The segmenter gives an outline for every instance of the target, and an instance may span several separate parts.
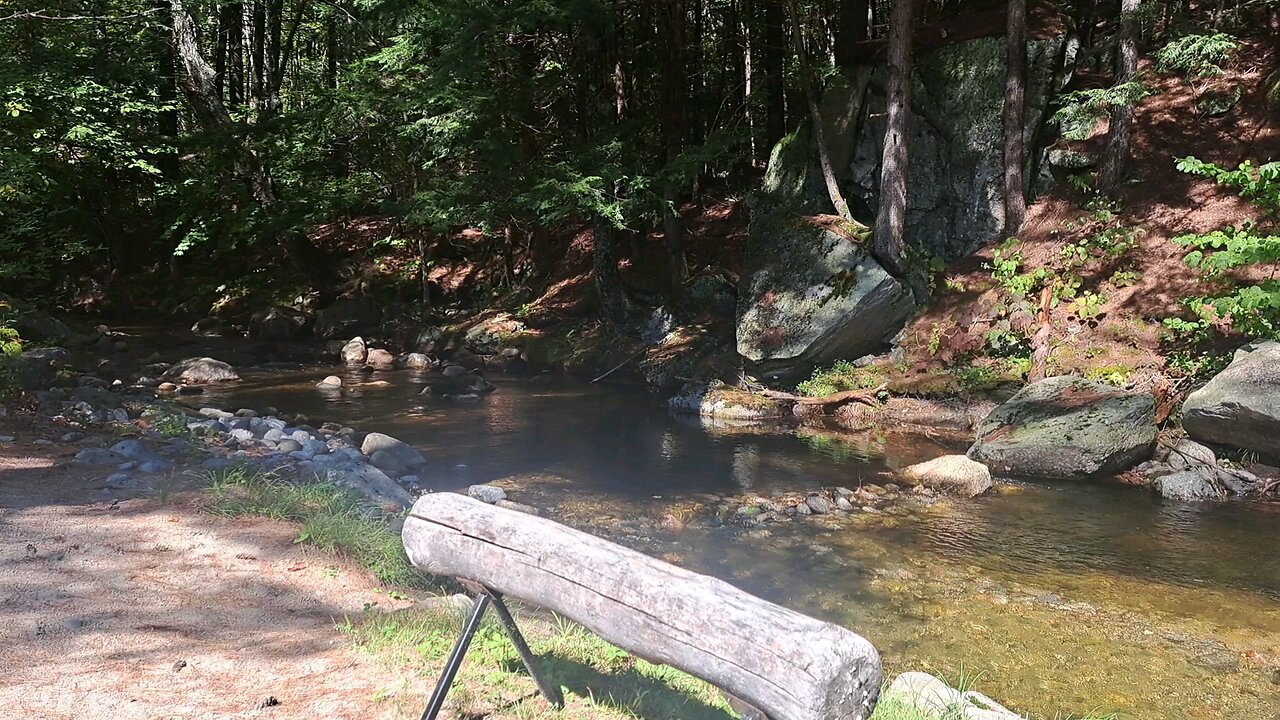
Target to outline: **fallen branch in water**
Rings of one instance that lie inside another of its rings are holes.
[[[882,384],[876,388],[857,390],[844,391],[817,398],[797,395],[780,391],[768,390],[762,390],[759,394],[772,399],[793,402],[798,405],[816,406],[840,405],[855,402],[874,407],[881,405],[877,395],[886,389],[887,384]]]

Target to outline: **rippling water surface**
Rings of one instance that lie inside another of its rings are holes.
[[[824,429],[719,427],[669,415],[644,390],[498,378],[499,390],[476,405],[460,405],[416,394],[427,378],[407,371],[348,376],[343,395],[320,395],[313,386],[330,369],[248,373],[245,382],[210,390],[199,402],[260,409],[268,407],[391,434],[417,446],[432,463],[424,483],[435,491],[500,481],[519,499],[553,509],[561,519],[726,579],[777,602],[845,624],[874,640],[892,670],[927,669],[949,678],[972,677],[985,692],[1039,718],[1118,714],[1122,718],[1280,718],[1280,506],[1237,503],[1198,506],[1164,502],[1142,489],[1108,484],[1022,484],[995,496],[921,506],[902,516],[859,516],[848,522],[809,521],[753,530],[690,521],[683,530],[666,530],[657,520],[708,496],[775,492],[883,481],[879,473],[954,450],[919,437],[844,434]]]

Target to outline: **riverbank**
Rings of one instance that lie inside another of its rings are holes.
[[[892,673],[924,667],[943,677],[979,673],[988,692],[1021,709],[1116,710],[1122,718],[1214,717],[1223,712],[1247,714],[1276,700],[1272,679],[1280,652],[1280,568],[1248,551],[1276,520],[1228,506],[1164,505],[1132,489],[1090,485],[1049,488],[1024,483],[969,501],[902,492],[883,507],[888,511],[800,515],[817,487],[865,489],[890,482],[878,475],[949,451],[892,436],[824,434],[813,428],[681,420],[617,389],[492,377],[499,388],[481,403],[463,404],[416,394],[422,383],[414,371],[341,372],[346,390],[339,397],[315,386],[332,368],[247,371],[240,382],[209,386],[187,406],[165,401],[154,414],[155,400],[100,388],[68,389],[45,410],[64,419],[47,436],[15,432],[18,442],[66,442],[81,450],[108,450],[122,440],[149,435],[154,451],[200,465],[214,458],[186,453],[203,447],[266,464],[304,462],[279,448],[304,426],[342,450],[364,444],[359,428],[384,430],[422,450],[435,489],[464,489],[477,482],[504,487],[512,498],[569,524],[688,567],[722,577],[778,603],[857,629],[883,650]],[[253,444],[231,448],[231,423],[248,423],[268,404],[305,410],[316,420],[280,419],[290,436],[266,440],[279,416],[259,415]],[[102,465],[93,470],[100,483],[121,472],[150,483],[190,466],[176,463],[162,474]],[[793,498],[794,517],[764,504],[779,496]],[[176,434],[219,428],[215,436],[174,438],[157,431],[157,424]],[[723,472],[748,493],[715,489]],[[706,464],[709,457],[724,457],[729,467]],[[1148,668],[1147,675],[1128,677],[1132,667]],[[1111,515],[1126,507],[1124,524]]]
[[[126,484],[83,461],[97,445],[133,434],[156,436],[157,431],[116,419],[108,425],[31,417],[0,420],[0,507],[7,616],[1,660],[15,671],[0,693],[0,706],[29,717],[149,718],[168,713],[246,717],[416,717],[461,625],[468,599],[425,593],[434,580],[408,574],[393,526],[367,518],[364,503],[333,485],[298,484],[231,465],[196,473],[211,462],[202,443],[156,443],[151,449],[128,437],[113,444],[154,452],[152,463],[170,463],[167,472],[144,472]],[[682,673],[635,659],[572,624],[534,612],[523,612],[522,624],[547,673],[566,691],[568,706],[562,713],[546,707],[495,624],[484,625],[442,718],[576,717],[591,720],[650,718],[726,720],[737,716],[720,692]],[[927,720],[910,701],[894,696],[875,717],[879,720]]]

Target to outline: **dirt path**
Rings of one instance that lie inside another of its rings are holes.
[[[321,553],[294,544],[297,528],[281,522],[218,518],[198,511],[199,493],[180,493],[166,500],[112,493],[92,470],[58,465],[70,454],[58,445],[35,445],[32,430],[9,421],[0,423],[0,435],[18,435],[17,442],[0,444],[0,717],[16,720],[174,718],[374,718],[387,716],[388,706],[375,698],[402,687],[402,680],[355,650],[334,628],[334,619],[361,611],[365,604],[394,605],[362,571]]]

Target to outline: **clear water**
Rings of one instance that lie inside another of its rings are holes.
[[[884,482],[880,473],[957,449],[909,435],[850,435],[823,428],[714,426],[667,414],[651,394],[637,389],[497,378],[500,390],[472,406],[417,395],[427,377],[407,371],[348,375],[342,396],[322,395],[313,386],[331,368],[282,372],[250,372],[242,383],[211,389],[193,403],[261,409],[268,407],[391,434],[417,446],[432,463],[423,483],[436,491],[499,482],[519,500],[550,509],[558,519],[729,581],[774,601],[845,625],[870,638],[880,649],[891,672],[921,668],[955,681],[963,676],[988,694],[1038,718],[1118,715],[1142,720],[1232,718],[1280,720],[1280,506],[1239,503],[1197,506],[1164,502],[1143,489],[1109,484],[1022,484],[990,497],[923,504],[904,515],[860,515],[841,521],[827,517],[751,530],[705,521],[719,496]]]

